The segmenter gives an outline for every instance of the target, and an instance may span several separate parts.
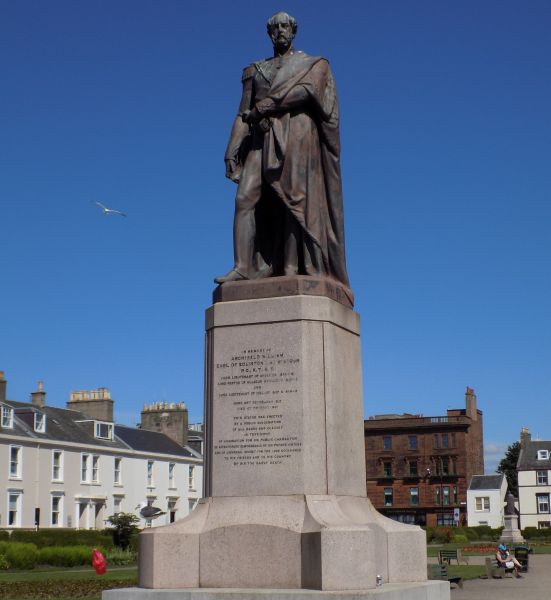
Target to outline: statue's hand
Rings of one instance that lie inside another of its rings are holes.
[[[243,115],[242,113],[242,118],[244,122],[250,125],[252,125],[258,122],[262,117],[256,108],[256,107],[251,110],[244,111]]]
[[[237,167],[237,163],[235,159],[225,159],[226,173],[226,177],[235,182],[239,182],[239,173]]]

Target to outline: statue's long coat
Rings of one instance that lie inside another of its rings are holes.
[[[297,86],[302,86],[308,92],[308,99],[304,105],[284,112],[270,114],[271,127],[264,136],[262,164],[264,181],[271,194],[279,198],[295,217],[305,233],[321,248],[326,274],[348,286],[345,256],[342,193],[340,164],[339,111],[334,81],[328,62],[323,58],[310,56],[298,51],[283,61],[269,88],[268,95],[276,104],[285,104],[285,97]]]

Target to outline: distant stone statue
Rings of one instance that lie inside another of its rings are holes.
[[[214,278],[217,283],[284,275],[313,275],[330,278],[349,287],[346,269],[340,162],[339,113],[334,80],[327,60],[296,51],[292,45],[297,29],[296,19],[281,11],[269,19],[267,26],[274,47],[274,57],[254,63],[243,70],[243,91],[238,113],[233,125],[225,156],[226,176],[238,184],[234,221],[234,266],[226,275]]]
[[[507,515],[516,515],[515,504],[515,500],[513,495],[509,490],[505,497],[506,503],[504,514]]]

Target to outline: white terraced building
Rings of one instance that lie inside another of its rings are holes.
[[[521,448],[517,464],[518,494],[521,528],[530,527],[535,527],[539,529],[551,528],[551,441],[537,440],[532,441],[530,431],[524,427],[521,432]]]
[[[0,529],[64,527],[82,529],[103,529],[108,516],[120,512],[138,512],[135,507],[144,501],[167,513],[149,523],[142,521],[141,525],[164,525],[187,516],[202,495],[203,463],[202,454],[188,445],[179,443],[164,433],[119,425],[113,422],[113,402],[106,388],[72,394],[68,409],[46,405],[42,386],[31,394],[32,402],[20,402],[7,399],[5,374],[0,372]],[[164,415],[170,412],[170,406],[162,405]]]

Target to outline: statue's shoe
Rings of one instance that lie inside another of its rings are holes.
[[[237,270],[238,269],[232,268],[226,275],[215,277],[214,280],[215,283],[222,284],[226,282],[235,281],[246,280],[248,278]]]

